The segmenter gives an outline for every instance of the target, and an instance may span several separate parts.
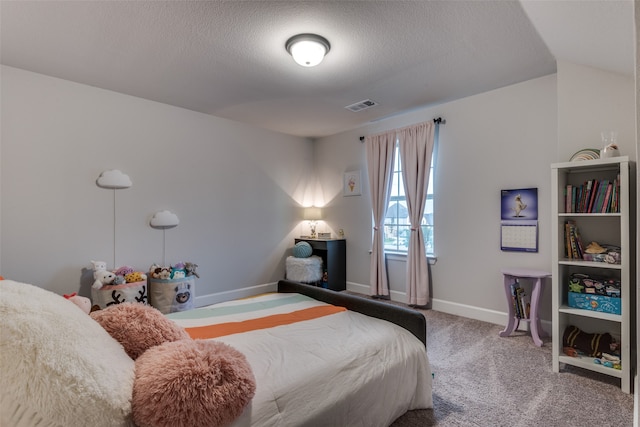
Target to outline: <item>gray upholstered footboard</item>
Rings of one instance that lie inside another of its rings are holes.
[[[278,283],[278,292],[285,293],[299,293],[330,304],[344,307],[350,310],[374,317],[392,322],[408,330],[426,345],[426,320],[423,314],[415,310],[378,301],[363,298],[358,296],[346,294],[287,280],[280,280]]]

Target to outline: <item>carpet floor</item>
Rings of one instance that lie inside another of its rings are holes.
[[[566,365],[557,374],[552,371],[551,340],[545,337],[543,347],[536,347],[528,333],[516,331],[510,337],[502,338],[497,335],[505,327],[493,324],[430,310],[419,310],[425,315],[427,322],[427,352],[434,376],[433,385],[434,409],[409,411],[394,422],[391,427],[435,426],[488,427],[562,426],[567,427],[603,426],[614,427],[631,427],[633,423],[633,396],[622,392],[617,378]]]

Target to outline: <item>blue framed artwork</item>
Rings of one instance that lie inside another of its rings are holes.
[[[538,196],[537,188],[525,188],[519,189],[501,190],[501,250],[507,251],[538,252]]]

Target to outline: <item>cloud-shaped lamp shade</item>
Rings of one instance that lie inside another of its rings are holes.
[[[98,187],[110,189],[123,189],[128,188],[132,186],[132,182],[129,176],[119,170],[115,169],[102,172],[100,176],[96,179],[96,184]]]
[[[154,214],[150,221],[150,227],[158,229],[166,229],[175,227],[179,224],[179,220],[177,215],[167,210],[163,210],[165,211],[160,211]]]

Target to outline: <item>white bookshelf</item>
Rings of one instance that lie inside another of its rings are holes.
[[[619,378],[621,389],[627,393],[631,392],[635,366],[635,340],[632,324],[635,320],[635,287],[632,282],[633,241],[630,237],[630,216],[632,211],[630,204],[630,166],[628,157],[611,158],[560,163],[552,164],[552,292],[552,330],[553,372],[559,372],[562,364],[571,365]],[[568,307],[568,289],[569,279],[572,273],[583,273],[595,276],[618,278],[621,283],[621,314],[614,314]],[[579,186],[589,179],[615,179],[619,175],[620,184],[619,201],[619,213],[573,213],[565,211],[565,189],[568,184]],[[570,357],[563,353],[563,332],[568,325],[573,325],[589,333],[611,333],[621,344],[622,365],[620,370],[594,363],[594,359],[589,357]],[[621,264],[610,264],[603,262],[593,262],[567,258],[565,248],[565,222],[573,220],[579,229],[584,245],[592,241],[619,246],[621,255]]]

